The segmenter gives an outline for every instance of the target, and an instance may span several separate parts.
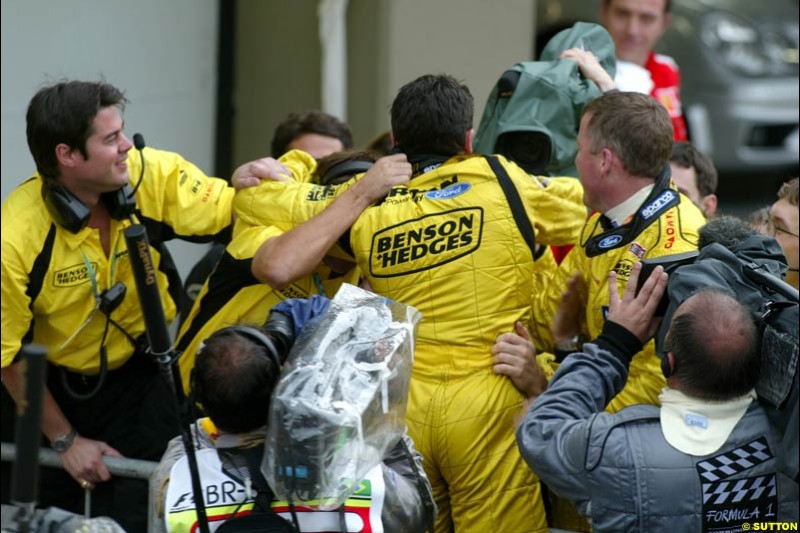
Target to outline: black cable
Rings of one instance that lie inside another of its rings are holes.
[[[341,504],[338,510],[339,526],[341,531],[345,533],[348,531],[346,523],[345,508],[344,504]]]
[[[135,194],[142,182],[145,168],[145,161],[143,153],[144,145],[144,141],[142,136],[138,133],[134,135],[134,142],[136,147],[139,151],[140,155],[141,166],[139,179],[136,185],[133,189],[131,193],[128,194],[128,199],[133,198]]]
[[[135,348],[137,345],[137,343],[135,339],[123,328],[114,320],[109,317],[111,316],[107,316],[108,320],[110,320],[111,324],[116,327],[119,331],[123,333],[133,345]]]
[[[293,524],[298,533],[301,533],[301,531],[298,518],[296,513],[296,509],[293,501],[289,500],[289,505],[290,513],[292,518]]]
[[[106,340],[109,327],[111,321],[110,317],[106,316],[107,318],[100,346],[100,369],[98,375],[98,380],[94,388],[87,393],[82,394],[75,391],[69,384],[67,377],[67,371],[64,367],[60,367],[60,371],[61,383],[64,390],[72,399],[79,401],[85,401],[91,399],[97,394],[104,383],[108,372],[108,360],[107,351],[104,345]]]

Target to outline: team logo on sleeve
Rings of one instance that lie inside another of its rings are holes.
[[[310,202],[314,202],[325,201],[334,197],[336,193],[336,189],[329,185],[315,185],[310,188],[306,197],[306,201]]]
[[[369,266],[371,275],[375,277],[393,277],[417,272],[433,268],[472,253],[480,246],[483,222],[483,209],[478,207],[453,210],[441,213],[428,215],[386,228],[373,235],[370,252]]]

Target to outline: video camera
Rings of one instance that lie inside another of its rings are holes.
[[[721,217],[710,222],[700,230],[700,249],[692,259],[692,253],[653,260],[644,260],[637,290],[656,266],[661,263],[670,276],[662,305],[666,305],[661,326],[655,337],[656,351],[662,357],[666,356],[665,339],[676,310],[687,299],[701,289],[716,289],[731,295],[749,310],[760,331],[761,354],[760,373],[756,388],[759,400],[784,437],[778,457],[778,467],[793,479],[798,480],[798,442],[797,435],[798,401],[798,290],[782,280],[788,268],[782,250],[774,238],[758,234],[743,222],[732,217]]]

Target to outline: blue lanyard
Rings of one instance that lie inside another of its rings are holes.
[[[315,285],[317,290],[320,295],[327,298],[327,295],[318,272],[314,272],[312,276]]]

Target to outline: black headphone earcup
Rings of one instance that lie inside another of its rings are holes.
[[[196,373],[194,367],[190,370],[190,386],[188,402],[190,409],[197,409],[198,404],[202,405],[203,401],[203,393],[202,388],[200,382],[196,378]]]
[[[73,233],[78,233],[88,224],[91,213],[90,208],[66,188],[57,183],[50,183],[44,182],[42,190],[43,200],[50,215],[56,223]],[[127,218],[135,212],[136,202],[131,186],[127,184],[119,189],[102,195],[102,199],[112,218],[119,220]]]
[[[348,177],[368,171],[374,164],[372,161],[351,160],[345,160],[328,168],[326,172],[321,176],[319,178],[319,185],[332,185],[335,180],[343,176],[348,176]]]
[[[42,190],[43,199],[47,210],[55,222],[69,231],[73,233],[77,233],[87,225],[89,221],[91,213],[89,207],[85,204],[66,188],[57,183],[49,183],[45,181]]]
[[[102,199],[111,217],[117,220],[122,220],[129,217],[135,212],[136,204],[136,200],[132,189],[129,184],[125,184],[124,186],[116,190],[102,194]]]
[[[670,366],[668,357],[665,353],[665,355],[661,357],[661,370],[666,380],[669,378],[672,372]]]

